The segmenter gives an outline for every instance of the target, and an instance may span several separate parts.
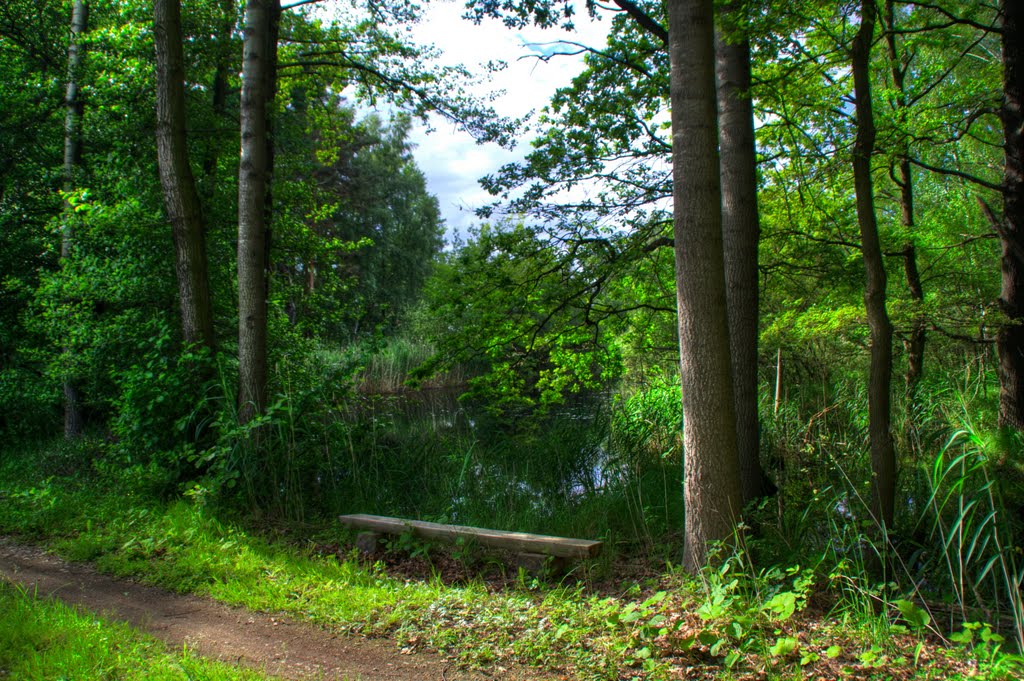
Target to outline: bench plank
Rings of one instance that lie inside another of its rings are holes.
[[[598,541],[576,539],[436,523],[363,514],[341,515],[338,520],[351,527],[389,534],[402,534],[410,530],[414,535],[427,539],[441,539],[450,540],[460,537],[494,548],[525,552],[538,553],[567,558],[590,558],[599,555],[602,543]]]

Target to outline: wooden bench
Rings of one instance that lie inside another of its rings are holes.
[[[411,532],[414,536],[430,540],[441,540],[451,542],[461,539],[493,548],[511,551],[517,554],[517,564],[532,572],[549,571],[555,573],[563,572],[568,560],[592,558],[600,553],[602,542],[586,540],[445,524],[364,514],[340,515],[339,520],[347,526],[363,531],[357,538],[357,546],[363,553],[374,553],[378,550],[380,538],[385,534],[399,535]]]

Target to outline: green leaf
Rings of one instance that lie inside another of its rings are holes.
[[[702,644],[709,646],[714,646],[722,640],[721,636],[715,632],[705,630],[700,633],[697,638]]]
[[[658,591],[645,601],[643,602],[641,607],[647,608],[654,605],[659,603],[665,599],[667,592],[665,591]]]
[[[925,628],[930,622],[930,617],[927,612],[909,600],[900,599],[894,603],[899,610],[902,616],[914,630],[919,630]]]
[[[783,592],[777,594],[764,605],[763,609],[772,612],[779,621],[783,621],[787,620],[795,613],[797,604],[797,594],[790,592]]]
[[[640,612],[636,610],[627,610],[619,618],[622,623],[631,623],[637,621],[641,616]]]
[[[799,644],[798,639],[791,637],[780,637],[769,649],[770,654],[774,657],[785,657],[792,653],[798,648]]]
[[[973,642],[974,635],[972,630],[966,628],[960,632],[954,633],[949,636],[951,641],[965,645],[969,645]]]

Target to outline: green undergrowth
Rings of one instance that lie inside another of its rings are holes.
[[[193,655],[187,648],[181,651],[168,651],[163,644],[123,624],[107,621],[88,611],[72,608],[58,602],[39,599],[24,589],[0,581],[0,678],[13,680],[101,679],[169,681],[202,679],[208,681],[252,681],[269,678],[263,673],[241,669]]]
[[[864,587],[855,570],[821,566],[762,569],[750,566],[738,552],[694,580],[667,566],[660,575],[637,581],[597,585],[571,578],[558,585],[519,574],[513,585],[496,587],[481,580],[457,583],[435,577],[402,577],[351,552],[340,529],[328,533],[343,549],[325,555],[307,540],[272,538],[223,519],[198,496],[159,501],[146,494],[146,469],[106,471],[83,465],[72,472],[74,453],[50,446],[0,458],[0,532],[43,542],[68,559],[93,561],[102,571],[252,609],[282,613],[338,631],[392,637],[400,647],[436,649],[468,666],[533,665],[589,679],[647,678],[791,679],[816,677],[861,679],[904,678],[1014,678],[1021,670],[1019,659],[1004,652],[1001,639],[983,624],[969,623],[961,633],[962,645],[943,645],[923,611],[889,593]],[[430,546],[411,547],[429,557]]]

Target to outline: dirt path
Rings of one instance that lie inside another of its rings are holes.
[[[186,645],[200,655],[263,670],[269,674],[291,679],[347,679],[351,681],[480,681],[499,678],[521,680],[542,678],[517,670],[496,669],[489,673],[473,673],[456,670],[453,664],[431,653],[401,654],[392,641],[354,638],[332,634],[315,627],[276,616],[231,607],[195,596],[182,595],[101,574],[88,565],[67,563],[39,549],[0,539],[0,578],[36,589],[40,597],[52,597],[127,622],[176,648]]]

